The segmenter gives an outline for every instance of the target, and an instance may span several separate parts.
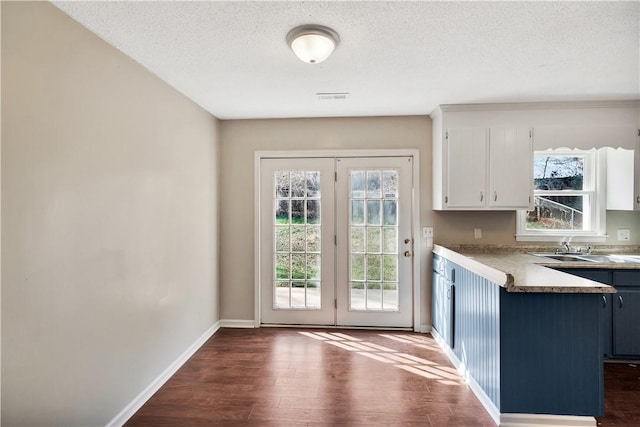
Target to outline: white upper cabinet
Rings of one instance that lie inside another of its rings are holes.
[[[444,180],[447,189],[444,193],[444,205],[449,209],[482,208],[486,205],[487,183],[487,177],[486,170],[488,149],[487,130],[483,128],[448,129],[445,134],[446,163]]]
[[[619,148],[606,147],[598,149],[599,162],[600,166],[604,166],[605,173],[603,174],[606,181],[606,210],[615,210],[630,211],[638,209],[638,187],[637,183],[638,173],[638,168],[633,165],[637,162],[638,154],[638,150],[631,150]]]
[[[532,130],[525,128],[491,128],[489,132],[489,207],[499,209],[528,209],[532,203],[533,185],[533,157]]]
[[[434,151],[434,173],[439,173],[442,188],[434,189],[434,209],[443,210],[505,210],[528,209],[532,198],[533,170],[531,134],[529,128],[474,127],[472,128],[451,128],[444,131],[442,147]],[[442,152],[441,167],[436,169],[436,151]],[[440,143],[434,140],[434,146]]]
[[[592,102],[481,104],[442,105],[432,112],[433,210],[528,210],[532,207],[533,193],[533,152],[551,149],[588,149],[607,147],[633,150],[635,154],[633,188],[624,192],[627,208],[640,211],[640,147],[638,131],[640,127],[640,101],[596,101]],[[617,169],[622,162],[614,162]]]

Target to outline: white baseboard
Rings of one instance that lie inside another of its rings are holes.
[[[597,423],[595,417],[585,416],[556,415],[544,414],[525,414],[501,413],[481,387],[470,375],[464,368],[464,366],[438,333],[435,329],[430,332],[445,354],[463,377],[470,388],[488,413],[499,427],[596,427]]]
[[[541,414],[501,414],[500,419],[500,427],[586,427],[597,427],[597,422],[594,417],[584,416],[553,415]]]
[[[432,329],[432,328],[431,324],[421,324],[417,330],[416,331],[416,332],[423,333],[430,333]]]
[[[154,380],[139,394],[123,409],[112,419],[107,423],[107,427],[120,427],[139,410],[154,393],[189,359],[221,326],[219,321],[212,326],[190,346],[176,359]]]
[[[499,410],[480,386],[470,375],[461,362],[441,337],[436,330],[432,330],[431,334],[434,338],[450,361],[452,362],[469,387],[479,400],[487,412],[498,426],[500,424],[500,414]]]
[[[220,322],[220,327],[233,328],[255,328],[255,321],[253,320],[246,320],[226,319],[221,319]]]

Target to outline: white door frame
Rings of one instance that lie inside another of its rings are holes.
[[[420,161],[418,149],[382,149],[380,150],[315,150],[293,151],[256,151],[254,157],[254,327],[259,328],[261,316],[261,269],[262,263],[260,247],[261,226],[260,221],[260,197],[262,184],[260,179],[261,159],[288,158],[333,158],[356,157],[392,157],[396,156],[413,157],[412,223],[411,228],[413,238],[415,242],[414,247],[413,278],[413,330],[420,333],[421,325],[421,281],[422,245],[417,243],[421,240],[420,227]]]

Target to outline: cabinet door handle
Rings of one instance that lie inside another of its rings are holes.
[[[603,308],[606,308],[607,302],[607,300],[606,295],[602,295],[603,303]]]
[[[622,308],[623,306],[623,298],[620,294],[618,297],[619,303],[619,308]]]
[[[483,200],[483,196],[484,198],[483,192],[480,192],[480,200],[482,203]]]
[[[640,195],[638,195],[636,200],[639,205],[640,203]]]
[[[497,192],[494,191],[494,202],[498,201],[497,200]]]

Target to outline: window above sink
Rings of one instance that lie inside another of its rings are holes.
[[[606,226],[605,219],[606,209],[606,199],[603,195],[605,190],[597,174],[602,173],[599,169],[598,154],[596,149],[586,150],[550,149],[542,151],[535,151],[533,163],[534,175],[534,206],[532,210],[517,212],[517,241],[553,241],[561,237],[587,238],[588,241],[596,242],[606,240]]]

